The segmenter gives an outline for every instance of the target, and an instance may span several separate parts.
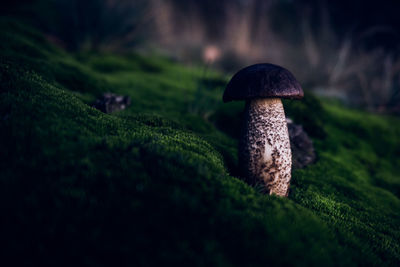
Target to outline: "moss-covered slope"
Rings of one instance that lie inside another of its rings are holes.
[[[71,55],[49,44],[41,34],[10,19],[0,19],[0,206],[2,213],[1,234],[6,254],[16,261],[30,265],[50,264],[55,265],[163,265],[167,264],[204,266],[327,265],[398,265],[400,261],[400,173],[397,168],[400,164],[400,124],[398,119],[346,109],[334,103],[322,103],[310,94],[302,102],[285,102],[286,111],[313,136],[319,158],[316,164],[293,173],[293,186],[288,199],[263,195],[237,178],[237,137],[242,103],[222,104],[220,99],[226,78],[206,69],[184,67],[160,56],[146,57],[134,54],[119,56],[108,54],[87,54]],[[104,114],[88,105],[105,90],[132,97],[132,104],[127,110],[110,115]]]

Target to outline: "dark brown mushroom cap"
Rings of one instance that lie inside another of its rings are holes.
[[[246,67],[241,70],[234,75],[226,87],[223,97],[223,101],[227,102],[235,100],[243,100],[255,98],[282,98],[299,99],[303,97],[304,95],[303,91],[300,85],[293,75],[293,74],[284,68],[273,64],[263,63],[265,64],[257,64]]]

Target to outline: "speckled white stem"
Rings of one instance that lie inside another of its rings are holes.
[[[239,144],[239,162],[242,172],[251,184],[261,184],[267,193],[282,196],[287,196],[291,177],[291,156],[290,143],[285,115],[282,103],[279,98],[265,98],[261,99],[254,99],[246,102],[246,106],[245,111],[241,138]]]

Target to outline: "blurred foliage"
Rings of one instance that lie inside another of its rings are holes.
[[[17,16],[44,31],[55,42],[71,50],[108,50],[118,48],[131,48],[149,38],[151,30],[151,19],[148,15],[148,1],[142,0],[88,0],[84,1],[76,0],[26,0],[19,2],[5,0],[9,3],[0,12],[9,15],[11,14]]]
[[[4,214],[0,233],[7,245],[2,252],[16,264],[35,265],[180,265],[257,266],[274,265],[327,266],[370,265],[395,266],[400,263],[400,216],[400,173],[398,169],[400,152],[400,121],[396,118],[380,116],[345,108],[335,103],[324,102],[307,92],[304,101],[288,101],[284,103],[287,113],[297,122],[301,122],[313,138],[319,158],[318,163],[293,173],[293,185],[288,199],[263,195],[237,178],[237,130],[240,126],[240,115],[243,103],[222,104],[223,81],[228,81],[223,75],[200,68],[181,66],[161,56],[119,55],[92,53],[69,54],[47,43],[40,33],[15,21],[0,19],[0,148],[0,208]],[[131,96],[133,104],[126,110],[111,115],[103,114],[87,105],[104,91]],[[199,95],[210,102],[207,113],[190,110]]]
[[[316,94],[340,99],[351,106],[382,113],[400,114],[400,51],[398,46],[400,39],[399,24],[396,11],[400,6],[400,2],[384,1],[378,4],[374,1],[331,1],[309,0],[223,0],[219,1],[173,0],[28,0],[17,1],[6,0],[5,4],[0,7],[0,14],[8,16],[13,15],[26,22],[37,27],[45,33],[48,40],[71,51],[94,52],[128,51],[135,48],[152,52],[156,49],[167,51],[171,56],[184,62],[213,64],[224,71],[233,72],[245,66],[258,62],[269,62],[284,66],[293,72],[303,85]],[[97,71],[108,71],[109,62],[98,62]],[[206,51],[213,48],[212,59],[206,59]],[[194,105],[191,112],[207,114]],[[65,76],[58,79],[65,81]]]
[[[142,0],[127,1],[115,0],[103,1],[105,0],[88,0],[84,1],[76,0],[57,0],[53,6],[58,15],[55,19],[55,23],[49,30],[64,41],[71,49],[81,49],[98,50],[102,45],[105,48],[115,45],[119,47],[132,47],[148,36],[150,29],[146,17],[146,1]]]

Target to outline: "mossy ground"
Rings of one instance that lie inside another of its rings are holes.
[[[319,159],[314,165],[293,172],[293,180],[289,199],[263,195],[237,178],[237,137],[243,103],[222,104],[221,97],[227,78],[206,68],[185,67],[161,56],[122,55],[86,53],[73,55],[49,44],[41,34],[12,20],[2,18],[0,22],[0,148],[0,204],[2,215],[1,235],[6,254],[16,262],[28,265],[119,265],[127,263],[134,266],[163,265],[213,266],[318,265],[377,265],[398,266],[400,262],[400,141],[400,121],[396,118],[374,115],[342,107],[307,94],[304,101],[284,102],[288,115],[303,125],[313,138]],[[126,110],[111,115],[103,114],[88,105],[100,94],[107,91],[130,96],[133,104]]]

